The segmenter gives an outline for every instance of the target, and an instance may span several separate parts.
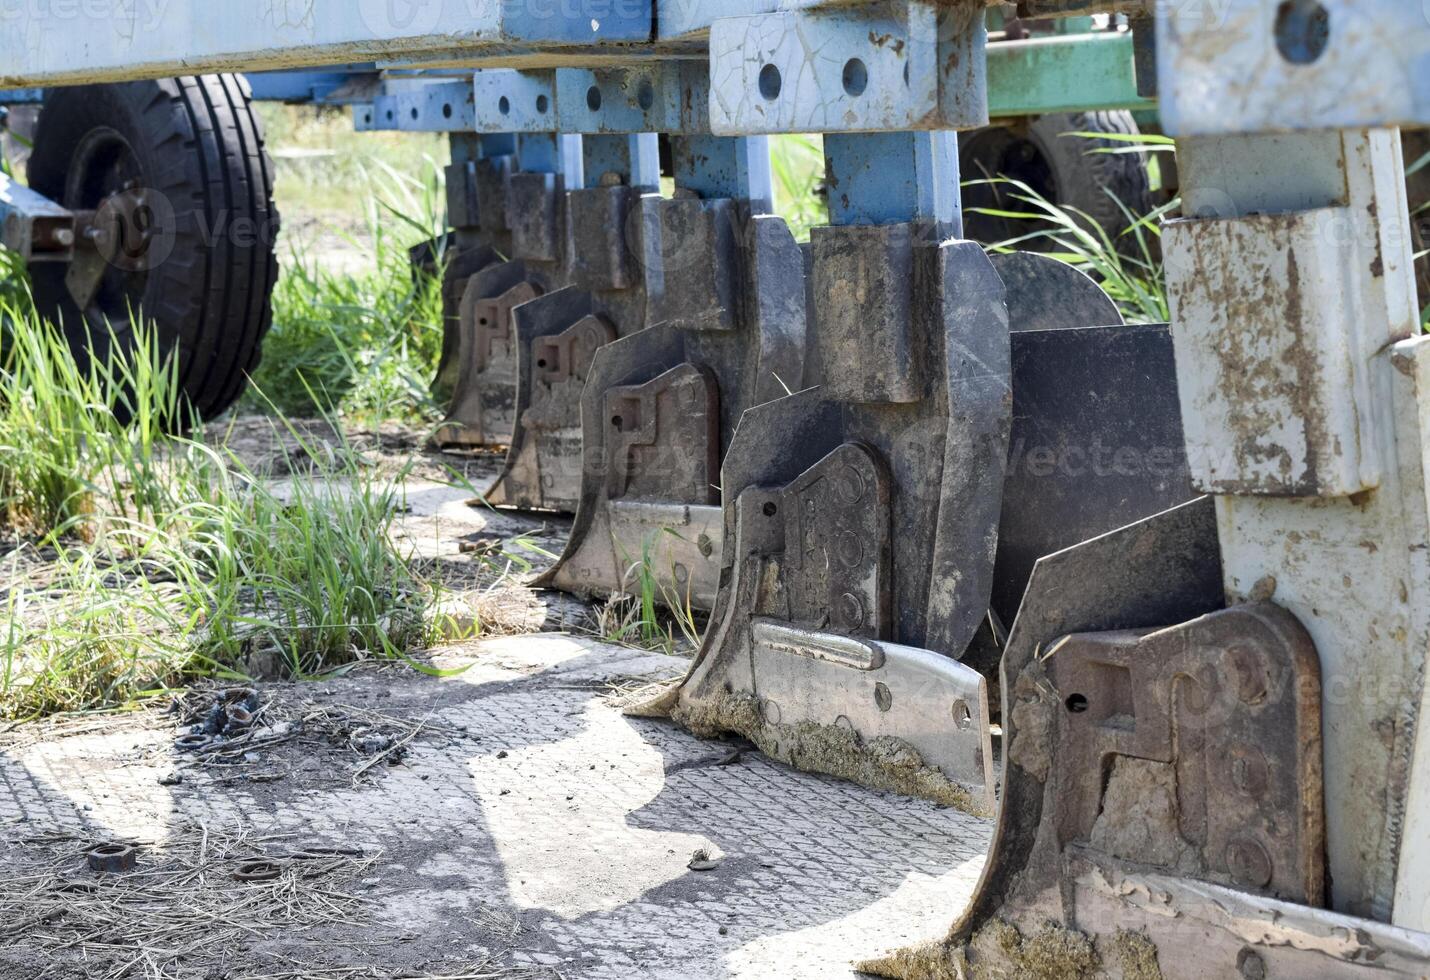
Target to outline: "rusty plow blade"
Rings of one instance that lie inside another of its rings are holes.
[[[569,217],[564,179],[560,174],[515,172],[509,156],[479,161],[474,176],[484,236],[505,243],[508,261],[493,261],[473,270],[463,262],[449,276],[453,295],[460,289],[456,344],[444,339],[444,356],[438,379],[455,379],[449,413],[430,438],[433,446],[443,449],[479,449],[510,444],[516,424],[516,393],[519,353],[513,312],[520,306],[568,284],[570,273],[566,228]],[[450,292],[444,284],[444,307]]]
[[[1421,977],[1430,942],[1425,936],[1325,909],[1325,824],[1321,769],[1320,660],[1310,636],[1293,614],[1267,600],[1224,609],[1214,503],[1202,498],[1042,559],[1035,567],[1002,663],[1005,771],[993,848],[972,904],[946,940],[859,965],[864,972],[892,978],[1024,976],[1200,978],[1210,976]]]
[[[578,410],[565,414],[564,458],[553,449],[527,453],[519,435],[509,470],[498,486],[504,501],[516,500],[514,484],[532,485],[559,465],[570,475],[579,461],[579,496],[572,534],[560,561],[540,583],[590,597],[639,591],[638,578],[649,577],[664,604],[709,611],[719,594],[722,531],[720,464],[745,410],[786,394],[785,385],[799,386],[805,374],[805,283],[803,254],[782,218],[750,215],[745,201],[645,198],[642,224],[652,326],[600,349],[592,360]],[[556,440],[532,427],[532,436]]]
[[[987,814],[993,812],[994,782],[986,680],[959,660],[985,618],[991,587],[1010,420],[1010,343],[1003,285],[981,249],[969,242],[926,243],[913,225],[816,229],[813,246],[812,328],[824,385],[745,411],[722,467],[724,545],[717,612],[695,665],[681,686],[645,710],[666,713],[698,734],[738,733],[789,764]],[[855,290],[868,291],[871,306],[849,302]]]
[[[506,466],[485,497],[493,505],[574,513],[581,498],[583,465],[581,402],[598,350],[618,339],[639,334],[647,324],[648,307],[641,252],[640,216],[647,200],[661,200],[634,187],[616,185],[574,190],[566,195],[565,212],[569,215],[570,285],[517,308],[513,318],[515,360],[511,388],[514,398],[510,419],[510,446]]]

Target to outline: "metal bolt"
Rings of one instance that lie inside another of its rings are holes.
[[[765,699],[761,705],[761,711],[763,719],[768,725],[779,725],[782,714],[779,704],[771,699]]]
[[[952,712],[956,727],[961,730],[967,730],[971,728],[973,723],[972,711],[966,701],[959,699],[954,702]]]
[[[840,622],[844,627],[850,630],[858,629],[864,626],[867,620],[867,612],[863,600],[857,595],[853,593],[845,593],[839,599],[837,609]]]
[[[859,535],[852,531],[847,531],[839,537],[837,545],[837,553],[841,562],[847,567],[857,566],[864,559],[864,545]]]
[[[1273,866],[1270,855],[1260,843],[1250,838],[1239,838],[1231,843],[1228,847],[1226,858],[1228,869],[1235,880],[1249,887],[1262,888],[1269,884],[1273,875]]]
[[[87,852],[87,864],[92,871],[103,873],[120,873],[132,870],[137,866],[137,851],[134,846],[123,844],[100,844]]]

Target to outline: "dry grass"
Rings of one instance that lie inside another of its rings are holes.
[[[26,870],[13,870],[0,881],[0,920],[9,923],[0,934],[6,946],[23,946],[39,977],[169,978],[190,975],[196,966],[222,963],[237,944],[273,934],[290,939],[324,925],[360,925],[371,902],[352,893],[351,886],[379,861],[380,854],[309,851],[287,834],[264,836],[200,826],[181,829],[168,842],[142,844],[138,867],[128,874],[102,875],[88,871],[84,853],[98,842],[76,838],[50,837],[18,842],[41,856]],[[279,872],[269,881],[237,881],[234,874],[248,861],[271,859]]]

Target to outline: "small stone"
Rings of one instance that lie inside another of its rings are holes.
[[[506,750],[502,750],[497,753],[496,759],[503,760],[509,758],[509,754]]]
[[[162,786],[176,786],[182,784],[183,780],[182,774],[174,772],[161,774],[158,778],[158,784]]]

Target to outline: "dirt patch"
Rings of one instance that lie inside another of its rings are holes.
[[[885,957],[857,965],[860,971],[892,980],[1093,980],[1101,976],[1102,958],[1087,935],[1049,925],[1026,937],[1010,923],[994,920],[977,932],[967,947],[959,948],[946,942],[932,943],[894,952]],[[1123,976],[1135,980],[1161,980],[1156,967],[1155,947],[1141,935],[1120,933],[1112,953],[1124,970]],[[1126,971],[1149,968],[1148,951],[1152,973]]]
[[[852,729],[809,722],[792,725],[772,723],[762,716],[758,699],[744,692],[724,693],[713,699],[676,700],[667,692],[641,710],[647,715],[668,712],[673,719],[695,735],[708,738],[732,732],[745,736],[765,753],[802,770],[836,776],[873,788],[930,800],[976,816],[992,817],[984,800],[950,780],[938,769],[927,764],[917,749],[901,739],[883,736],[866,741]]]
[[[1137,932],[1121,931],[1110,941],[1110,958],[1119,965],[1123,980],[1163,980],[1163,974],[1159,966],[1157,947],[1145,934]]]

